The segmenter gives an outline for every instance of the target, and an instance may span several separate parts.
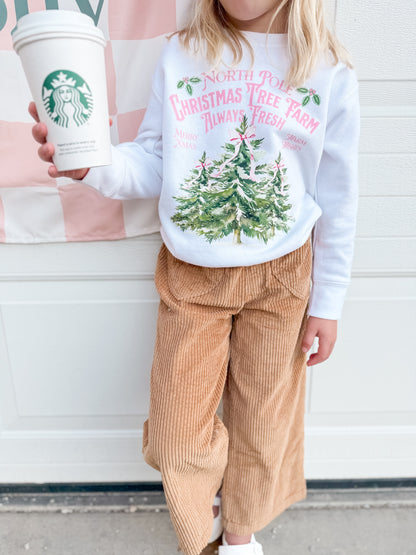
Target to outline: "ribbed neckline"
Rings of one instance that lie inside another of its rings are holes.
[[[250,43],[255,44],[262,46],[273,46],[288,45],[288,33],[269,33],[269,34],[251,31],[241,31]],[[266,41],[266,36],[267,38],[267,44]]]

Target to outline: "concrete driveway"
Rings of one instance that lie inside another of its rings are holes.
[[[162,492],[109,492],[50,494],[0,494],[0,555],[174,555],[178,553],[176,539]],[[308,490],[307,498],[293,505],[264,529],[256,533],[256,537],[263,545],[265,555],[416,555],[416,488],[381,488],[377,489],[332,490]],[[218,554],[218,543],[213,543],[204,550],[203,555]]]

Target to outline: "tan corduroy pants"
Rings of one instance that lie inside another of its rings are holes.
[[[212,268],[193,265],[175,258],[163,243],[158,256],[155,280],[160,299],[154,357],[151,375],[150,410],[143,431],[143,455],[148,464],[160,471],[169,512],[179,543],[178,549],[189,555],[199,555],[207,544],[212,531],[213,519],[212,503],[216,492],[222,486],[222,510],[224,527],[231,533],[248,535],[261,529],[293,503],[306,497],[306,482],[304,476],[304,416],[307,355],[300,348],[306,324],[312,262],[311,236],[301,247],[275,260],[251,266]],[[223,419],[215,414],[223,397]]]

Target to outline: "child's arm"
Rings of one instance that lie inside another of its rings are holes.
[[[344,69],[344,76],[333,89],[329,110],[323,152],[316,178],[316,200],[322,210],[322,214],[315,224],[313,232],[313,253],[312,286],[308,309],[308,320],[302,340],[302,348],[306,353],[311,347],[316,336],[319,340],[318,351],[310,355],[306,365],[313,366],[328,359],[334,347],[337,336],[337,321],[341,316],[345,296],[350,280],[354,243],[358,202],[358,153],[360,129],[360,116],[358,83],[355,74]]]
[[[112,165],[100,167],[58,172],[53,163],[54,146],[47,141],[47,128],[44,123],[40,123],[35,103],[31,102],[29,106],[29,112],[37,123],[32,129],[33,138],[41,145],[38,150],[39,158],[51,164],[48,171],[51,178],[67,177],[94,187],[104,196],[117,199],[144,198],[155,198],[160,195],[162,180],[162,103],[153,91],[145,115],[136,139],[131,142],[120,143],[117,147],[112,146]]]
[[[358,185],[358,155],[360,128],[360,115],[358,83],[354,72],[345,67],[343,79],[339,79],[337,85],[332,88],[323,152],[316,178],[316,201],[323,211],[315,225],[313,235],[313,254],[312,287],[307,315],[320,318],[336,320],[340,318],[347,289],[350,279],[354,247],[359,190]]]
[[[134,141],[122,143],[112,149],[112,165],[94,168],[90,169],[87,175],[83,178],[82,182],[95,188],[104,196],[116,199],[151,198],[156,198],[160,195],[162,184],[162,129],[163,105],[157,93],[153,90],[147,107],[146,112],[138,133]]]

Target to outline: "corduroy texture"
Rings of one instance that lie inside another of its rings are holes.
[[[231,533],[248,535],[261,529],[293,503],[306,497],[306,482],[304,476],[304,417],[307,355],[300,348],[306,325],[312,263],[312,248],[310,236],[303,246],[280,258],[257,265],[220,268],[196,266],[175,258],[163,243],[158,256],[154,280],[160,297],[155,348],[151,377],[150,410],[143,431],[143,454],[146,462],[161,473],[168,508],[181,550],[187,555],[199,555],[209,541],[213,524],[212,502],[222,484],[222,511],[224,527]],[[223,419],[215,414],[223,396]]]

